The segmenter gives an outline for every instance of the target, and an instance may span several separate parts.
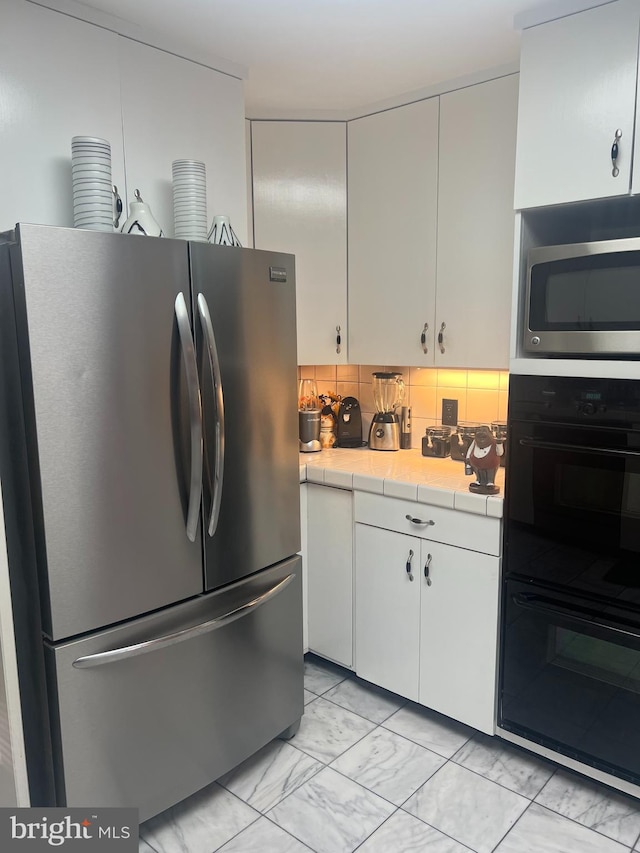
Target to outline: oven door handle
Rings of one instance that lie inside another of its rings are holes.
[[[594,627],[603,628],[622,635],[636,638],[640,637],[640,627],[636,630],[628,629],[611,621],[604,621],[601,614],[594,610],[580,609],[592,615],[592,619],[584,615],[580,615],[577,611],[563,605],[559,605],[551,599],[539,595],[527,593],[514,593],[511,600],[518,606],[537,612],[553,616],[564,616],[576,622]]]
[[[541,441],[530,437],[526,437],[519,440],[520,446],[543,449],[554,450],[565,450],[578,453],[596,454],[605,456],[640,457],[640,451],[620,449],[595,447],[552,442]]]

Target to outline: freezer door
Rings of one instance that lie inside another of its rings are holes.
[[[203,400],[205,435],[204,525],[206,588],[213,589],[269,566],[300,550],[296,338],[294,260],[292,255],[195,243],[190,248],[196,336]]]
[[[11,251],[32,495],[45,632],[55,640],[92,630],[192,597],[202,591],[201,540],[198,519],[201,477],[193,484],[192,468],[201,465],[200,405],[194,349],[189,350],[190,305],[187,246],[184,242],[28,225],[19,227],[20,242]]]
[[[228,588],[94,636],[47,648],[52,694],[57,694],[54,729],[54,754],[58,770],[59,806],[138,806],[141,821],[171,806],[219,777],[299,720],[303,712],[303,674],[300,557],[295,558]]]

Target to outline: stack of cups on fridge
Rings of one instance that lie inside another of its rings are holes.
[[[172,170],[175,238],[207,242],[207,235],[206,172],[204,162],[183,159],[172,162]]]
[[[114,228],[113,199],[113,190],[111,168],[111,150],[109,141],[100,138],[85,136],[73,136],[72,141],[72,171],[74,218],[74,227],[84,229],[113,232]]]

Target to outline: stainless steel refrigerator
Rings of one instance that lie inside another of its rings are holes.
[[[292,735],[303,712],[301,587],[297,431],[294,257],[249,249],[21,224],[0,239],[0,463],[32,800],[41,804],[138,807],[142,821],[207,785],[278,735]]]

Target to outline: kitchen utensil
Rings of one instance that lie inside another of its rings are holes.
[[[451,437],[451,458],[459,461],[466,462],[466,455],[469,448],[474,439],[476,430],[483,424],[472,422],[460,422]]]
[[[301,452],[315,452],[321,450],[320,436],[321,420],[321,409],[315,380],[309,379],[302,379],[299,384],[298,407],[299,437],[299,448]]]
[[[403,400],[405,387],[402,378],[402,374],[394,372],[373,372],[373,394],[376,411],[373,417],[369,433],[369,449],[393,451],[398,450],[400,446],[400,431],[399,420],[396,410]]]
[[[359,402],[355,397],[347,396],[340,401],[337,418],[336,437],[336,447],[349,448],[362,447],[362,421],[361,410]]]
[[[444,426],[431,426],[426,429],[425,435],[422,439],[422,455],[428,457],[445,458],[450,456],[451,452],[451,427],[442,425]]]

